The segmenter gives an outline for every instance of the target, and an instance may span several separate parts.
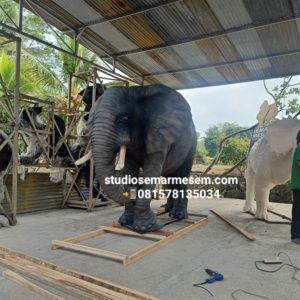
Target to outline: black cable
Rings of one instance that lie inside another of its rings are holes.
[[[216,296],[208,289],[203,286],[202,285],[207,282],[203,282],[205,283],[197,284],[193,284],[194,287],[198,287],[204,289],[209,295],[213,297],[213,299],[216,299],[217,300]]]
[[[283,252],[280,252],[276,255],[279,256],[282,254],[283,254],[288,258],[289,262],[290,263],[286,263],[282,264],[277,268],[272,270],[264,269],[258,266],[259,263],[264,263],[264,261],[254,261],[256,269],[260,270],[260,271],[269,273],[273,273],[277,272],[283,268],[283,267],[288,266],[293,268],[294,272],[292,276],[292,279],[295,280],[300,284],[300,280],[296,278],[296,275],[299,270],[300,272],[300,268],[294,265],[291,259],[287,253]]]
[[[269,300],[271,299],[265,296],[260,295],[246,291],[242,289],[238,289],[234,291],[231,294],[233,300],[237,300],[236,299],[234,295],[235,294],[238,292],[240,292],[250,295],[263,299]]]
[[[285,266],[288,266],[294,268],[294,270],[295,270],[299,271],[300,269],[300,268],[297,267],[292,264],[286,264],[288,263],[282,264],[278,268],[273,270],[263,269],[258,266],[258,263],[264,263],[264,261],[255,261],[255,265],[256,269],[261,270],[259,271],[270,273],[274,273],[280,270]]]
[[[300,284],[300,280],[296,277],[297,273],[299,270],[300,269],[296,267],[292,261],[290,257],[287,253],[283,252],[279,252],[278,255],[279,256],[281,255],[279,254],[284,254],[288,259],[291,265],[293,265],[294,272],[292,276],[292,279],[298,282],[299,286]]]

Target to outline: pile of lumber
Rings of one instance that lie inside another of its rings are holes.
[[[112,299],[117,300],[131,300],[135,299],[144,300],[157,300],[159,299],[139,292],[87,274],[75,270],[51,263],[50,262],[15,251],[0,246],[0,265],[10,270],[3,271],[3,275],[7,278],[43,296],[47,299],[59,300],[64,299],[42,288],[22,276],[24,276],[28,278],[54,288],[77,298],[84,299],[101,299],[108,300]]]

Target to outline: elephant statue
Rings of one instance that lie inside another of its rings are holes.
[[[1,147],[0,154],[0,172],[5,171],[7,168],[11,160],[12,156],[12,145],[7,135],[1,130],[0,131],[0,149]],[[6,143],[5,145],[3,144]]]
[[[6,175],[9,170],[11,163],[12,165],[13,146],[9,138],[4,131],[0,130],[0,205],[3,200],[4,200],[5,196],[5,188],[6,190],[4,176]],[[1,210],[0,211],[0,228],[3,226],[9,226],[9,224],[13,225],[15,220],[14,219],[12,214],[11,213],[7,214],[7,213]]]
[[[144,183],[140,186],[136,186],[137,190],[150,191],[154,190],[156,184],[146,182],[145,178],[172,177],[188,177],[190,172],[196,147],[196,134],[189,105],[182,95],[172,89],[162,85],[149,85],[151,86],[115,87],[107,89],[104,93],[92,107],[88,123],[89,132],[92,146],[92,154],[94,159],[96,175],[104,192],[110,198],[119,203],[124,204],[125,208],[124,212],[119,219],[119,223],[137,232],[142,233],[159,230],[162,226],[157,220],[156,216],[149,206],[153,195],[145,193],[135,199],[129,199],[124,192],[129,190],[130,186],[107,183],[106,178],[119,175],[115,170],[115,160],[119,151],[119,161],[123,161],[126,152],[125,161],[121,176],[130,175],[138,178],[139,168],[143,169]],[[167,201],[166,210],[172,218],[184,219],[188,217],[186,196],[184,192],[180,197],[169,197]],[[169,185],[169,189],[186,191],[187,186],[183,184]]]
[[[296,119],[283,119],[274,121],[269,127],[264,137],[260,138],[254,145],[251,150],[248,157],[246,173],[246,201],[243,210],[245,212],[254,212],[253,205],[254,200],[256,200],[256,217],[259,219],[263,219],[268,220],[269,198],[270,190],[276,185],[285,183],[290,179],[291,173],[292,157],[296,144],[296,135],[300,128],[300,120]]]
[[[19,158],[20,164],[23,165],[34,164],[43,152],[42,146],[38,138],[34,132],[22,131],[22,129],[33,129],[33,126],[28,115],[29,114],[33,122],[36,129],[43,130],[47,127],[42,122],[39,116],[43,110],[43,106],[33,106],[28,108],[28,114],[25,109],[22,110],[19,117],[20,132],[27,146],[26,148],[26,152],[22,153]],[[54,115],[54,119],[57,125],[55,129],[54,139],[51,134],[50,141],[50,156],[51,158],[53,149],[58,143],[61,138],[65,133],[65,123],[63,119],[57,115]],[[57,157],[64,158],[69,156],[69,152],[65,144],[62,144],[57,153]],[[45,147],[48,142],[48,136],[45,134],[40,134],[40,139]]]
[[[12,152],[13,147],[7,135],[1,130],[0,131],[0,149],[1,147],[0,154],[0,204],[4,197],[4,183],[3,178],[12,160],[12,158],[13,150]]]

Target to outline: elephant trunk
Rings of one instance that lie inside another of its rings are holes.
[[[124,205],[126,199],[123,194],[124,191],[123,186],[111,183],[111,178],[116,177],[115,168],[115,164],[117,153],[120,148],[121,155],[119,155],[119,166],[120,168],[122,163],[124,167],[124,156],[126,147],[118,145],[120,140],[118,136],[115,132],[111,132],[111,128],[109,128],[109,122],[105,122],[102,120],[101,122],[97,122],[92,130],[92,149],[95,169],[96,175],[104,192],[106,193],[108,197],[117,202]]]

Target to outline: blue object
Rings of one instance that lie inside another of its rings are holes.
[[[210,278],[206,279],[205,283],[212,283],[216,281],[220,281],[224,280],[224,276],[220,273],[214,271],[210,269],[205,269],[206,273],[211,276]]]

